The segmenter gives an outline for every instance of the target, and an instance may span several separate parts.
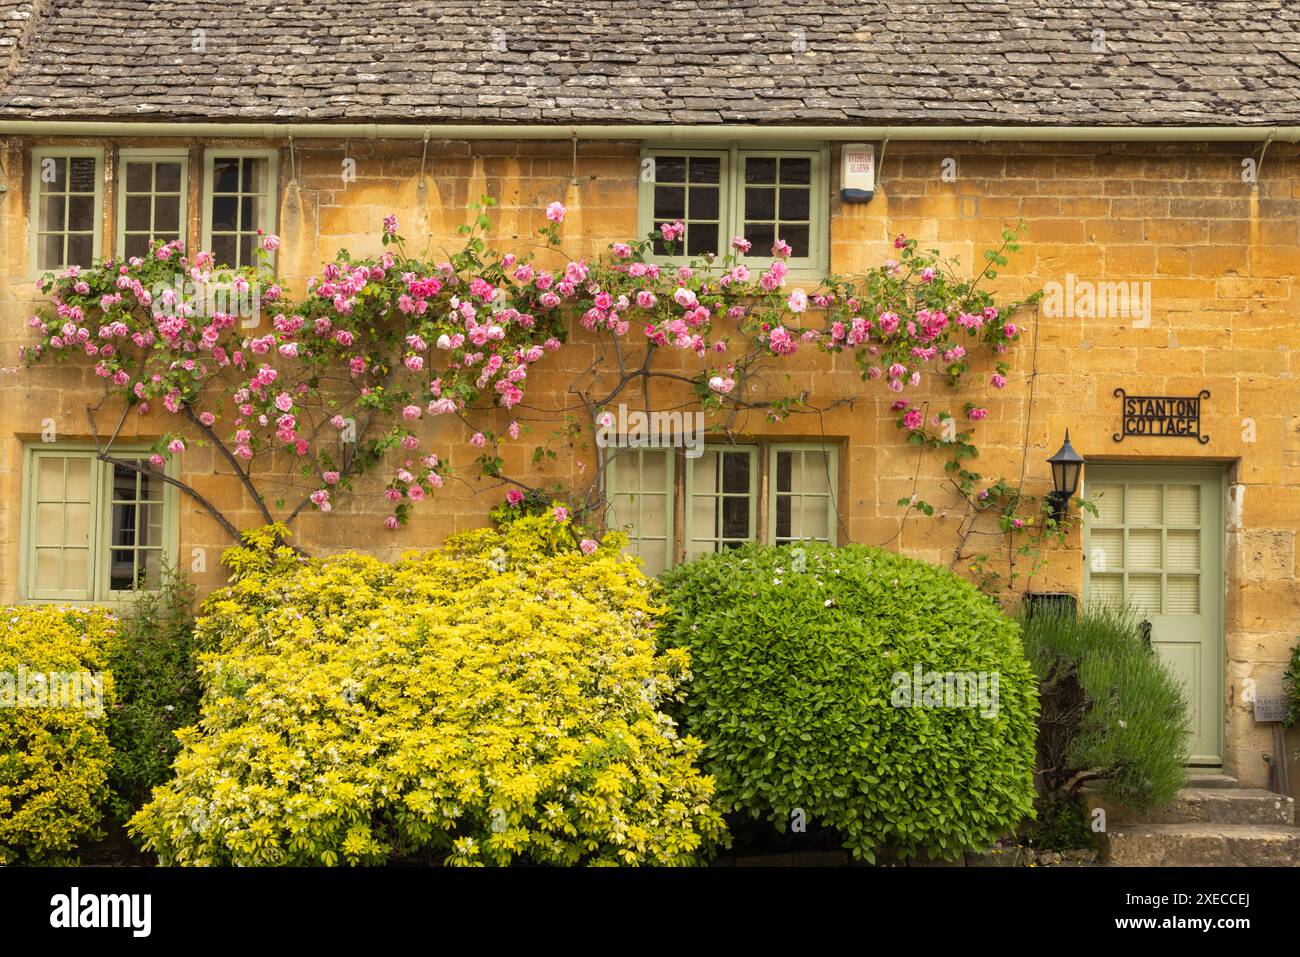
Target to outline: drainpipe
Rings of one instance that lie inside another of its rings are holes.
[[[32,120],[0,119],[0,135],[104,137],[234,137],[265,140],[332,138],[379,140],[422,139],[427,131],[444,140],[646,140],[682,143],[716,141],[720,138],[765,142],[831,141],[1128,142],[1300,142],[1300,126],[1212,126],[1192,127],[1078,126],[766,126],[750,124],[732,125],[534,125],[456,124],[432,126],[424,124],[174,122]]]

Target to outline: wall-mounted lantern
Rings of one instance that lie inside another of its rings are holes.
[[[1063,522],[1067,516],[1070,500],[1078,490],[1084,458],[1071,446],[1068,429],[1061,449],[1047,460],[1051,467],[1054,489],[1049,498],[1053,511],[1053,516],[1058,523]]]

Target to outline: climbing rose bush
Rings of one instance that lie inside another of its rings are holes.
[[[703,744],[679,733],[660,705],[676,699],[689,673],[688,653],[656,650],[653,630],[662,611],[651,583],[620,550],[626,539],[613,533],[589,549],[566,516],[531,515],[509,522],[501,532],[485,529],[454,537],[438,552],[408,555],[392,565],[357,555],[310,561],[283,544],[284,529],[260,529],[226,556],[233,584],[208,598],[198,625],[204,695],[199,726],[184,730],[175,776],[131,822],[131,831],[166,864],[226,865],[377,864],[412,857],[455,865],[556,864],[688,864],[707,859],[726,836],[710,780],[694,767]]]
[[[787,262],[791,249],[779,241],[768,256],[737,237],[725,252],[673,268],[651,262],[652,240],[613,243],[607,255],[546,268],[530,253],[490,251],[485,238],[490,219],[483,211],[464,229],[465,247],[445,261],[425,261],[408,252],[395,215],[384,218],[381,256],[356,258],[343,250],[310,281],[300,302],[291,302],[276,283],[269,262],[280,240],[263,235],[257,264],[238,270],[219,269],[208,251],[189,256],[182,242],[157,243],[148,255],[47,275],[37,285],[51,300],[29,320],[40,341],[24,350],[29,363],[85,356],[126,411],[164,410],[178,420],[152,451],[157,469],[196,440],[211,443],[243,482],[266,522],[291,521],[306,508],[328,513],[364,473],[380,470],[389,528],[398,528],[418,503],[437,494],[448,477],[449,438],[467,433],[477,469],[505,481],[502,446],[522,437],[517,413],[534,366],[567,344],[572,323],[636,356],[615,392],[594,398],[596,419],[622,392],[657,374],[657,352],[684,353],[692,373],[684,378],[707,411],[761,407],[774,421],[809,406],[809,394],[755,396],[745,385],[753,372],[804,350],[852,353],[863,376],[893,393],[897,423],[915,441],[946,444],[956,463],[975,454],[971,429],[988,411],[970,400],[958,414],[907,398],[929,375],[957,385],[979,351],[993,354],[992,387],[1005,385],[1004,352],[1022,333],[1011,317],[1019,303],[999,307],[983,283],[1017,246],[1010,232],[977,275],[961,278],[954,263],[900,235],[894,258],[858,277],[829,277],[807,289],[791,284]],[[550,203],[543,238],[559,248],[565,207]],[[267,490],[286,473],[267,461],[278,453],[294,464],[288,489]],[[659,234],[673,255],[684,230],[681,223],[661,223]],[[199,499],[234,534],[215,506]],[[452,431],[435,427],[446,420],[459,420]]]

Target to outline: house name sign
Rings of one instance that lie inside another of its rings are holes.
[[[1113,394],[1122,400],[1121,431],[1114,434],[1112,440],[1118,443],[1131,436],[1192,438],[1202,444],[1209,443],[1209,436],[1201,434],[1200,419],[1203,401],[1211,397],[1209,390],[1201,390],[1196,396],[1162,396],[1128,395],[1124,389],[1116,388]]]

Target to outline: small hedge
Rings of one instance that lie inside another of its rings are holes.
[[[1140,811],[1171,801],[1186,781],[1188,703],[1182,685],[1144,641],[1135,615],[1111,608],[1089,608],[1076,615],[1071,607],[1038,610],[1024,622],[1025,647],[1040,679],[1041,714],[1038,759],[1045,802],[1073,802],[1083,785],[1092,782],[1106,800]]]
[[[806,543],[772,548],[749,545],[672,569],[663,575],[671,610],[661,634],[668,648],[690,650],[693,678],[680,712],[685,729],[707,742],[703,767],[717,778],[719,797],[729,809],[769,821],[781,831],[802,811],[807,826],[830,826],[855,857],[873,861],[881,851],[906,857],[953,858],[966,849],[984,848],[1016,826],[1032,807],[1036,702],[1034,676],[1022,653],[1017,627],[970,585],[946,571],[883,550]],[[926,706],[923,689],[917,707],[904,706],[899,686],[910,686],[919,666],[923,688],[934,690],[932,673],[981,673],[998,676],[996,708]]]
[[[675,697],[689,661],[682,650],[658,654],[653,643],[657,608],[652,585],[620,551],[621,536],[610,536],[591,557],[580,553],[567,526],[548,516],[522,518],[501,532],[482,530],[455,537],[440,552],[406,556],[392,565],[357,555],[310,561],[275,543],[274,528],[251,534],[246,547],[226,553],[234,584],[208,598],[197,625],[203,695],[200,726],[184,730],[175,776],[132,821],[131,828],[167,864],[375,864],[406,859],[459,864],[688,864],[708,855],[726,834],[710,780],[693,767],[701,743],[681,736],[655,703]]]
[[[0,703],[0,864],[44,864],[72,862],[78,842],[99,838],[98,827],[109,792],[108,779],[111,761],[106,712],[114,701],[112,676],[104,673],[117,636],[117,619],[102,611],[41,606],[0,607],[0,693],[6,699]],[[50,707],[48,692],[36,692],[38,674],[46,676],[42,687],[51,688],[50,674],[82,673],[101,682],[97,701],[93,682],[80,685],[89,697],[64,697],[60,707]]]
[[[109,711],[107,729],[113,757],[110,773],[110,812],[116,821],[125,822],[149,800],[152,789],[171,778],[171,764],[181,746],[176,732],[198,720],[199,684],[193,661],[193,585],[169,570],[158,593],[141,592],[121,621],[120,634],[110,661],[116,692],[116,702]]]

